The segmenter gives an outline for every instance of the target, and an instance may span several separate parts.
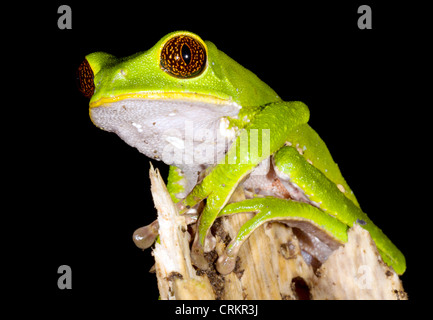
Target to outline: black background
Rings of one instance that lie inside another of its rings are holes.
[[[149,159],[116,137],[93,126],[88,116],[88,100],[80,95],[75,85],[75,71],[87,53],[105,51],[118,56],[126,56],[149,48],[168,32],[182,29],[197,33],[256,74],[286,100],[301,100],[309,106],[311,114],[310,123],[325,141],[365,212],[406,255],[408,270],[401,278],[411,300],[416,302],[422,295],[419,289],[419,243],[415,205],[422,201],[414,188],[413,159],[418,148],[412,136],[414,127],[412,98],[418,93],[409,89],[415,78],[414,71],[417,58],[413,48],[417,42],[412,26],[404,18],[416,15],[422,8],[356,1],[340,3],[282,2],[196,2],[178,1],[77,3],[53,2],[37,6],[29,13],[38,28],[29,23],[26,31],[34,41],[24,42],[25,50],[19,50],[29,71],[25,78],[32,95],[39,97],[35,105],[27,106],[28,119],[38,130],[27,132],[25,140],[26,162],[33,175],[25,180],[29,198],[17,205],[30,215],[25,224],[32,229],[30,245],[27,237],[24,258],[31,261],[32,279],[37,281],[35,299],[44,297],[39,307],[54,305],[67,310],[82,310],[86,305],[93,313],[116,309],[148,310],[155,307],[157,311],[172,314],[173,309],[157,300],[158,294],[155,275],[147,272],[154,263],[149,250],[143,252],[135,247],[131,239],[134,229],[154,221],[156,214],[150,194],[148,174]],[[73,290],[58,290],[57,285],[57,268],[64,263],[72,268]],[[357,28],[358,6],[369,4],[373,13],[373,30],[361,30]],[[61,30],[57,28],[58,6],[68,4],[72,9],[72,30]],[[153,161],[154,165],[166,176],[167,165]],[[276,303],[277,310],[285,306]]]

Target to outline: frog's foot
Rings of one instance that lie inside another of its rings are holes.
[[[157,219],[150,224],[146,226],[141,227],[135,230],[133,234],[133,241],[137,247],[144,250],[150,247],[156,240],[159,234],[159,224]],[[184,216],[186,225],[190,225],[197,223],[197,214],[185,214]]]
[[[227,247],[223,255],[220,256],[216,264],[217,270],[222,274],[227,274],[233,271],[238,253],[242,245],[257,228],[267,222],[278,221],[305,231],[306,233],[319,239],[322,244],[327,247],[324,252],[328,251],[331,252],[347,241],[347,226],[328,215],[319,209],[308,204],[289,200],[268,197],[251,199],[227,205],[222,211],[219,216],[245,212],[256,212],[257,214],[243,225],[236,236]],[[322,260],[326,260],[327,256],[317,252],[314,254]],[[315,250],[320,250],[320,246],[315,246]]]

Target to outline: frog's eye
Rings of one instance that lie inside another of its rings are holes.
[[[92,97],[93,94],[95,89],[94,80],[94,76],[93,71],[90,65],[86,59],[85,58],[78,68],[77,73],[77,85],[80,91],[84,96],[88,98]]]
[[[200,75],[204,70],[206,66],[206,51],[202,43],[192,37],[184,35],[180,35],[172,38],[167,41],[161,51],[160,58],[160,64],[162,69],[171,75],[178,78],[191,78]]]

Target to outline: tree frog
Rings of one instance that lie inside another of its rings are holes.
[[[215,240],[210,229],[217,217],[240,212],[255,212],[255,216],[244,225],[218,261],[218,271],[228,274],[234,267],[235,257],[240,246],[257,227],[269,221],[279,221],[298,228],[312,237],[315,249],[309,253],[321,261],[328,256],[322,252],[330,252],[347,241],[347,229],[357,223],[370,233],[384,261],[400,275],[407,269],[404,256],[362,210],[357,200],[321,138],[308,124],[310,110],[304,103],[297,101],[283,101],[277,93],[255,75],[222,52],[211,41],[204,41],[196,34],[185,31],[176,31],[165,36],[150,49],[124,58],[118,58],[105,52],[97,52],[87,55],[77,72],[81,93],[90,98],[89,111],[92,122],[101,129],[115,133],[126,142],[148,157],[170,164],[167,187],[181,214],[192,216],[202,209],[196,221],[197,227],[192,253],[195,264],[203,268],[207,267],[199,257],[205,252],[213,249]],[[151,227],[154,232],[157,228],[154,222]]]

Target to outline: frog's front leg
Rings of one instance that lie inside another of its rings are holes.
[[[177,204],[181,213],[186,212],[190,208],[206,198],[206,205],[200,217],[198,231],[198,235],[194,243],[193,248],[197,253],[202,253],[205,240],[214,221],[218,214],[223,208],[238,185],[261,161],[267,158],[283,146],[287,139],[288,133],[301,124],[307,123],[309,116],[308,108],[301,102],[281,102],[268,105],[255,117],[245,129],[243,129],[231,147],[223,160],[213,168],[200,184],[196,185],[189,195],[182,201]],[[257,156],[255,156],[250,148],[242,148],[241,140],[247,138],[251,147],[251,139],[254,134],[257,134],[257,150],[262,153]],[[264,148],[262,141],[262,136],[265,132],[269,132],[269,143],[267,152],[263,152]],[[280,119],[284,119],[283,123]]]

